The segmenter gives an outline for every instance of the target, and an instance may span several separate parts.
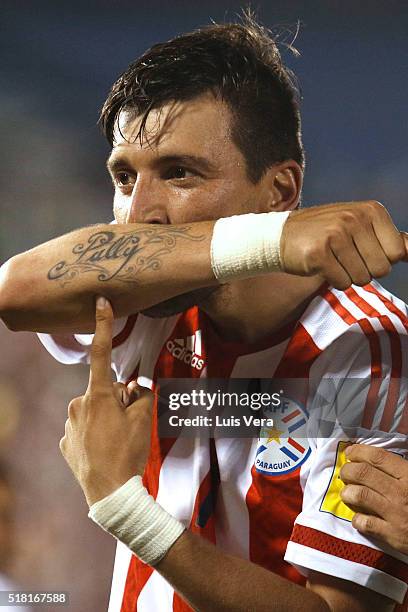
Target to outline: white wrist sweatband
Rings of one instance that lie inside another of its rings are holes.
[[[235,279],[241,279],[282,269],[280,257],[280,242],[283,226],[291,211],[284,212],[252,213],[224,218],[217,220],[214,226],[211,244],[211,263],[214,276],[221,282],[226,282]]]
[[[174,543],[185,530],[184,525],[173,517],[160,506],[147,491],[143,485],[141,476],[134,476],[111,494],[95,503],[90,507],[88,515],[92,520],[127,546],[146,564],[155,565],[162,559]]]

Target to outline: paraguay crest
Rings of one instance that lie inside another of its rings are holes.
[[[264,427],[260,430],[254,466],[259,473],[270,476],[278,476],[289,473],[299,468],[309,457],[311,450],[306,433],[308,414],[306,409],[292,399],[283,398],[279,409],[274,411],[273,417],[273,427]]]

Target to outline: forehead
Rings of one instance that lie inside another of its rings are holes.
[[[134,148],[166,154],[167,151],[206,155],[216,158],[231,154],[233,148],[239,156],[239,151],[232,142],[231,135],[231,113],[227,105],[210,94],[206,94],[189,101],[180,101],[168,103],[157,109],[151,109],[142,132],[141,140],[138,136],[142,120],[142,116],[136,116],[131,112],[125,110],[121,112],[114,133],[113,152],[117,149]]]

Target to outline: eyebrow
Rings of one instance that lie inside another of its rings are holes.
[[[193,155],[161,155],[154,159],[153,166],[158,167],[170,164],[170,163],[189,166],[192,165],[204,171],[211,172],[215,172],[217,167],[204,157]],[[107,160],[106,164],[108,171],[112,173],[120,169],[131,169],[131,165],[126,157],[113,154]]]
[[[130,165],[125,157],[119,156],[110,155],[106,161],[106,167],[109,172],[112,173],[117,170],[130,167]]]

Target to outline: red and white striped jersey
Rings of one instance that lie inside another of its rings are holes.
[[[306,414],[312,417],[320,410],[323,395],[327,406],[335,399],[320,391],[325,380],[354,378],[360,382],[347,400],[357,441],[384,447],[404,455],[408,453],[408,318],[406,305],[374,281],[363,288],[353,287],[343,292],[325,287],[313,297],[300,319],[254,345],[221,341],[206,316],[196,308],[166,319],[151,319],[140,314],[116,323],[117,331],[113,344],[112,365],[120,381],[128,381],[137,377],[140,384],[152,387],[159,378],[288,378],[306,381],[303,407],[294,407],[279,416],[272,432],[260,439],[235,438],[197,439],[184,437],[159,439],[154,418],[151,452],[144,476],[146,488],[164,508],[193,531],[227,552],[252,561],[298,584],[305,585],[308,573],[314,570],[358,583],[402,603],[406,594],[408,578],[408,557],[360,534],[351,525],[352,512],[339,498],[341,484],[338,473],[344,461],[344,435],[303,439],[296,438],[296,430]],[[191,609],[158,573],[138,560],[123,544],[118,543],[112,585],[109,612],[187,611]],[[78,335],[74,341],[62,344],[58,339],[40,333],[40,340],[56,358],[65,363],[88,362],[88,351],[92,336]]]

